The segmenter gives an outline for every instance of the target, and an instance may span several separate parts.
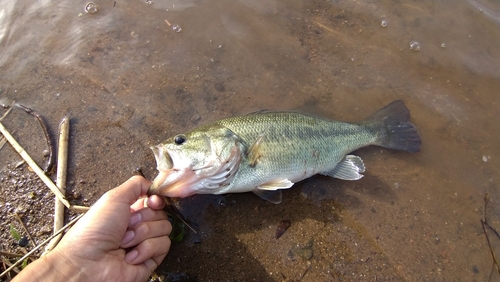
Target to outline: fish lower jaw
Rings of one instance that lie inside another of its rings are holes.
[[[150,187],[149,194],[153,194],[162,195],[168,197],[179,198],[183,198],[188,197],[195,194],[203,194],[199,191],[203,189],[202,180],[192,169],[186,168],[188,169],[173,169],[165,171],[160,171],[158,175],[154,180],[152,186]]]

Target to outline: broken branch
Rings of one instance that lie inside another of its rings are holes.
[[[55,184],[52,181],[44,172],[33,160],[28,154],[19,144],[8,131],[0,121],[0,132],[4,135],[7,140],[12,146],[21,156],[28,164],[33,170],[48,187],[58,198],[66,207],[70,207],[69,203],[65,197],[59,190]]]

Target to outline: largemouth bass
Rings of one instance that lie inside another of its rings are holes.
[[[345,180],[357,180],[363,177],[365,167],[362,158],[348,154],[364,146],[375,145],[391,149],[417,153],[420,149],[421,140],[414,125],[409,122],[410,113],[402,100],[392,102],[362,122],[352,123],[331,120],[293,112],[260,112],[238,117],[223,119],[207,125],[199,127],[189,133],[177,135],[156,146],[151,147],[154,153],[159,173],[149,190],[148,194],[157,194],[169,197],[186,197],[196,194],[215,194],[238,193],[251,191],[264,199],[277,204],[281,202],[281,189],[287,189],[297,182],[317,174],[321,174]]]

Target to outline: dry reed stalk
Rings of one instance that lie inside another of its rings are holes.
[[[59,126],[58,156],[57,157],[57,175],[56,184],[60,192],[64,194],[66,187],[67,166],[68,152],[68,145],[70,122],[69,118],[65,117],[61,122]],[[64,226],[64,218],[65,212],[63,203],[56,197],[55,199],[54,220],[54,233],[55,233]],[[60,234],[51,240],[51,241],[47,246],[44,253],[42,256],[51,251],[57,244],[62,237],[62,234]]]

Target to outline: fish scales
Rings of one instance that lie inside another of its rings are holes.
[[[251,178],[255,176],[259,178],[252,181],[242,181],[251,186],[259,182],[272,180],[277,175],[289,175],[292,182],[298,181],[301,177],[307,178],[317,173],[333,169],[338,162],[342,159],[344,155],[368,144],[375,144],[377,137],[372,128],[350,123],[334,121],[308,115],[291,112],[281,112],[279,113],[256,113],[241,117],[229,118],[216,122],[230,129],[249,144],[253,143],[260,134],[264,134],[261,146],[259,150],[260,157],[257,165],[253,168],[239,167],[245,173],[240,173],[241,176]],[[220,193],[224,193],[234,188],[233,185]]]

